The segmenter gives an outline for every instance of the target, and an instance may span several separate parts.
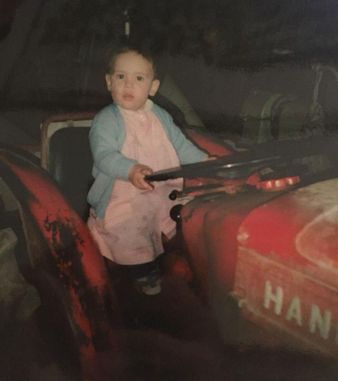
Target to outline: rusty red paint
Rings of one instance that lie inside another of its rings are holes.
[[[294,266],[298,265],[304,267],[309,262],[304,255],[300,255],[299,250],[296,248],[295,241],[304,228],[329,210],[337,205],[338,199],[333,199],[329,205],[326,197],[321,200],[317,194],[317,202],[313,201],[311,197],[311,190],[317,185],[315,184],[304,188],[299,189],[291,193],[286,194],[265,205],[259,207],[252,211],[241,226],[239,233],[240,245],[255,251],[263,255],[274,256]],[[313,232],[312,237],[313,241],[318,236],[317,232]],[[308,247],[313,245],[308,239]],[[330,183],[327,188],[331,188]]]
[[[336,356],[338,354],[337,335],[338,307],[337,302],[337,288],[329,287],[319,280],[273,259],[245,249],[240,249],[236,274],[236,282],[234,291],[241,302],[243,317],[263,327],[270,327],[270,337],[275,329],[273,345],[277,346],[286,344],[291,347],[295,345],[329,354]],[[257,343],[264,344],[266,338],[261,334]]]
[[[182,227],[184,239],[191,262],[205,296],[209,287],[209,277],[213,277],[213,282],[217,282],[228,291],[232,290],[236,263],[237,245],[237,231],[241,222],[246,214],[246,210],[241,211],[234,213],[230,212],[231,206],[232,196],[224,195],[208,199],[197,199],[185,206],[182,210]]]
[[[17,166],[10,164],[12,170],[22,182],[32,193],[33,197],[28,201],[29,208],[50,246],[53,255],[59,255],[55,250],[58,242],[61,245],[59,234],[60,230],[53,231],[51,224],[62,224],[70,228],[75,239],[76,245],[76,249],[80,256],[84,256],[82,260],[85,273],[89,275],[93,285],[100,287],[105,286],[105,271],[101,263],[102,261],[99,252],[82,220],[71,208],[66,202],[61,194],[55,191],[55,185],[51,182],[46,181],[38,172],[26,170]]]
[[[273,344],[281,345],[287,336],[288,342],[292,344],[292,339],[306,347],[334,355],[338,355],[337,332],[338,311],[337,250],[338,245],[337,232],[338,210],[337,179],[332,179],[295,190],[253,210],[241,225],[238,236],[238,256],[235,280],[235,293],[242,302],[242,312],[246,318],[261,326],[269,326],[277,332],[284,332],[282,336],[277,335]]]
[[[207,298],[208,282],[208,258],[206,255],[204,229],[204,219],[210,205],[206,203],[203,205],[196,200],[194,202],[187,205],[181,210],[182,224],[182,231],[184,240],[187,250],[187,255],[188,255],[196,277],[200,285],[200,288],[204,298]],[[195,207],[192,204],[198,203]]]
[[[304,260],[297,257],[294,246],[294,239],[296,234],[305,225],[304,215],[300,214],[291,198],[287,195],[274,201],[269,204],[263,205],[251,212],[242,225],[238,233],[241,246],[248,247],[264,255],[274,255],[289,261],[297,261],[300,265],[304,265]]]
[[[213,294],[212,304],[218,307],[224,303],[225,296],[230,292],[240,301],[242,315],[259,326],[267,329],[266,334],[256,335],[256,344],[301,346],[334,355],[338,355],[337,332],[338,312],[337,303],[338,291],[337,270],[338,266],[337,247],[338,195],[335,191],[338,181],[334,179],[282,193],[264,192],[239,193],[235,198],[228,195],[217,195],[197,198],[182,208],[182,229],[189,257],[194,269],[194,274],[200,284],[202,296],[207,300]],[[223,317],[218,315],[218,320],[222,325]],[[282,308],[276,309],[278,302]]]
[[[103,260],[85,224],[64,199],[53,182],[45,172],[19,155],[3,149],[0,155],[0,162],[4,170],[1,174],[9,183],[14,180],[21,186],[16,188],[18,200],[33,217],[48,245],[51,254],[54,259],[57,271],[69,295],[73,312],[73,321],[77,325],[81,339],[78,344],[81,356],[82,363],[87,365],[92,361],[97,350],[96,343],[107,346],[111,349],[116,347],[118,341],[112,330],[112,322],[108,318],[106,307],[107,301],[113,310],[117,304],[104,267]],[[81,293],[78,292],[81,286]]]

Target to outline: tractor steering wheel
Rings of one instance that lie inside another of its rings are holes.
[[[254,154],[246,152],[245,153],[241,152],[233,155],[219,158],[214,160],[210,160],[196,163],[183,165],[180,167],[172,168],[165,170],[159,171],[145,177],[146,180],[151,182],[156,181],[164,181],[179,178],[190,179],[200,177],[218,179],[242,179],[248,177],[251,173],[256,171],[261,168],[281,161],[282,157],[279,155],[270,155],[266,157],[260,157]]]

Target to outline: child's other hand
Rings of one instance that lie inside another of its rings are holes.
[[[135,164],[131,169],[128,176],[130,181],[136,188],[144,190],[151,190],[153,189],[153,185],[145,180],[144,177],[153,173],[152,169],[150,167],[140,164]]]

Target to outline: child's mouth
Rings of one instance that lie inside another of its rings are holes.
[[[125,100],[130,101],[134,99],[134,96],[131,94],[124,94],[123,97]]]

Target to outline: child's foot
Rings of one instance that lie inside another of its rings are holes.
[[[160,293],[162,289],[161,285],[162,281],[160,275],[156,273],[157,274],[151,274],[147,276],[140,278],[139,277],[136,281],[136,288],[142,293],[146,295],[156,295]]]

